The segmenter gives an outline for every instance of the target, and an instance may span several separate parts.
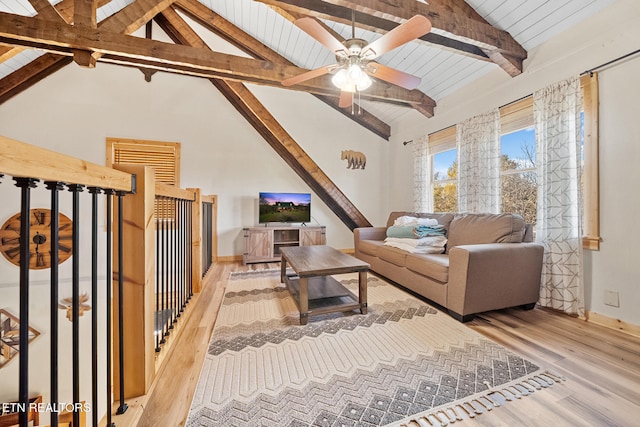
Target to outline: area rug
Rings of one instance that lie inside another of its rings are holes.
[[[280,283],[279,270],[258,270],[250,272],[233,273],[229,279],[186,424],[194,426],[437,426],[475,417],[562,380],[558,375],[548,372],[483,336],[415,297],[373,275],[368,278],[368,314],[362,315],[357,311],[310,317],[308,325],[300,326],[296,305],[286,287]],[[357,278],[356,274],[333,276],[357,295]]]

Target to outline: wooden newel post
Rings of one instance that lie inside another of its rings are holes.
[[[114,263],[113,288],[114,378],[118,378],[120,373],[118,331],[118,275],[123,273],[124,281],[123,289],[124,315],[123,319],[124,331],[124,389],[126,398],[141,396],[148,392],[155,375],[155,345],[154,341],[155,291],[155,224],[154,217],[155,189],[155,175],[152,167],[128,165],[116,165],[114,168],[137,176],[137,193],[124,197],[123,221],[123,250],[124,256],[123,271],[119,273],[117,263]],[[118,235],[118,219],[116,210],[114,216],[114,236]],[[114,380],[114,394],[119,395],[119,382]],[[113,260],[118,259],[118,246],[114,245]]]
[[[202,284],[202,235],[202,199],[201,190],[198,188],[187,188],[188,191],[193,191],[195,198],[193,205],[191,226],[192,224],[192,255],[191,259],[192,273],[192,280],[193,292],[197,293],[201,292]]]

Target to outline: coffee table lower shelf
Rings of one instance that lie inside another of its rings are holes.
[[[286,275],[285,282],[296,303],[300,312],[300,318],[301,324],[306,324],[309,316],[335,312],[340,312],[360,309],[362,313],[366,313],[366,307],[361,307],[357,297],[338,281],[330,276],[316,276],[307,278],[307,286],[308,300],[306,313],[301,303],[301,281],[299,276],[295,275]]]

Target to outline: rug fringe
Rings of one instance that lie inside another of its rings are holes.
[[[395,423],[388,424],[388,426],[407,427],[442,427],[466,419],[473,418],[515,400],[528,396],[538,390],[550,387],[557,383],[566,381],[565,377],[554,372],[548,370],[541,373],[537,373],[525,379],[521,379],[516,381],[482,393],[456,403],[443,405],[412,416]]]

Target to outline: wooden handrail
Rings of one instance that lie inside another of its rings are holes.
[[[195,196],[194,192],[187,189],[183,189],[170,185],[159,183],[155,183],[155,192],[156,196],[170,197],[173,198],[192,201],[195,201]]]
[[[55,181],[70,184],[79,184],[92,187],[105,188],[128,192],[135,190],[134,178],[129,174],[39,147],[5,137],[0,135],[0,172],[16,177],[26,177],[39,179],[45,181]]]
[[[217,200],[217,195],[202,195],[201,198],[203,203],[215,203],[216,198]]]

